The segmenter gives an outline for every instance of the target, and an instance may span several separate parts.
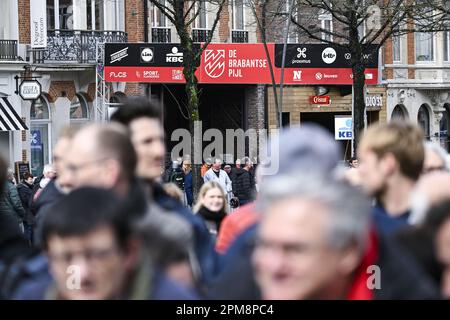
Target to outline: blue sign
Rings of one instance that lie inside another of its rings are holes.
[[[335,116],[335,140],[351,140],[353,135],[352,130],[352,120],[351,116]]]
[[[36,146],[41,145],[41,132],[38,130],[31,130],[31,146]]]

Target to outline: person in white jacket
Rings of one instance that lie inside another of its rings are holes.
[[[205,183],[209,182],[210,181],[214,181],[219,183],[224,191],[225,194],[229,196],[226,197],[229,198],[231,193],[232,193],[232,184],[230,178],[229,178],[227,173],[223,170],[221,168],[222,161],[220,159],[216,158],[212,166],[205,174],[203,178]]]

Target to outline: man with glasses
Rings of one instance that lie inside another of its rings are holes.
[[[43,230],[43,244],[48,257],[51,271],[54,281],[45,291],[45,299],[72,299],[76,300],[121,299],[189,299],[194,298],[193,294],[184,288],[170,281],[153,266],[150,260],[140,249],[140,242],[138,238],[133,236],[130,223],[124,217],[132,208],[111,190],[91,188],[81,188],[72,192],[54,205],[45,220]]]
[[[74,137],[71,146],[64,159],[65,168],[60,178],[62,183],[69,189],[73,189],[85,186],[92,186],[110,189],[114,189],[119,195],[126,196],[130,189],[134,176],[134,172],[136,165],[136,154],[125,129],[118,125],[107,124],[107,125],[94,124],[81,129]]]
[[[305,173],[274,177],[269,184],[263,185],[259,200],[263,215],[257,232],[256,245],[253,255],[254,274],[263,298],[267,300],[339,299],[357,300],[386,299],[435,299],[439,297],[436,288],[430,280],[410,257],[405,255],[392,241],[383,237],[371,227],[371,212],[369,200],[357,189],[335,179],[317,174]]]

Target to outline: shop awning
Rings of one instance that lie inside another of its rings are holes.
[[[24,130],[28,130],[26,125],[14,109],[10,102],[9,102],[7,97],[0,97],[0,131],[9,131]]]

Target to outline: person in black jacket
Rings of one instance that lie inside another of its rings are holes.
[[[234,172],[234,176],[232,180],[232,187],[234,195],[239,198],[239,204],[244,205],[252,201],[254,197],[255,191],[255,180],[252,171],[253,164],[249,157],[245,157],[242,161],[243,167],[239,168],[236,168]]]
[[[33,187],[33,182],[34,178],[33,175],[28,172],[23,173],[22,181],[17,186],[17,190],[23,207],[25,211],[24,222],[24,233],[29,242],[33,244],[33,234],[34,216],[30,210],[31,198]]]

